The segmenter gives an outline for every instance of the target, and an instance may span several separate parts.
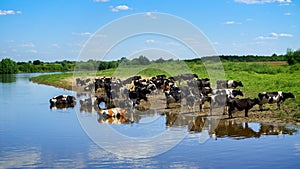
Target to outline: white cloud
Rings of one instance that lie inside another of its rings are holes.
[[[116,12],[129,10],[132,8],[130,8],[126,5],[120,5],[115,7],[111,6],[110,7],[112,12]]]
[[[145,15],[150,18],[152,19],[156,19],[156,16],[152,15],[154,14],[150,12],[147,12]]]
[[[51,47],[54,48],[60,48],[60,45],[59,45],[55,43],[56,44],[52,44]]]
[[[1,154],[0,160],[1,162],[1,168],[25,168],[31,166],[36,166],[36,164],[40,164],[42,159],[41,152],[40,148],[34,147],[16,147],[19,149],[24,151],[19,151],[9,150],[2,153]]]
[[[235,2],[249,4],[260,4],[273,3],[288,4],[292,2],[291,0],[234,0]]]
[[[289,12],[284,13],[285,16],[288,16],[293,15]]]
[[[94,0],[94,2],[109,2],[111,0]]]
[[[229,25],[242,24],[241,22],[231,21],[227,21],[223,24]]]
[[[21,14],[22,12],[21,11],[7,10],[0,10],[0,16],[3,15],[1,16],[10,15]]]
[[[20,45],[21,47],[25,47],[34,48],[35,46],[33,43],[29,42],[30,43],[25,43]]]
[[[80,36],[89,37],[93,34],[89,32],[73,32],[72,35]]]
[[[281,37],[293,37],[293,36],[292,34],[280,33],[279,34],[277,33],[271,32],[273,33],[271,33],[267,36],[259,36],[254,39],[259,40],[275,40],[280,38]]]
[[[30,53],[38,53],[38,51],[33,49],[32,50],[28,50],[25,52]]]

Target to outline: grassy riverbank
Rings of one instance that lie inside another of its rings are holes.
[[[266,113],[273,113],[273,117],[283,122],[291,122],[300,123],[300,66],[299,64],[291,66],[283,63],[281,64],[274,64],[271,62],[260,63],[234,62],[223,62],[226,78],[229,79],[239,80],[243,82],[244,87],[240,88],[244,93],[246,98],[247,97],[255,98],[259,92],[268,91],[274,91],[293,92],[297,99],[289,99],[284,102],[281,110],[276,110],[276,104],[264,106],[269,109]],[[199,75],[200,78],[209,77],[206,71],[206,67],[199,62],[187,62],[184,63],[177,61],[158,64],[153,64],[146,66],[121,66],[116,69],[109,69],[101,71],[92,72],[70,73],[44,75],[32,78],[30,80],[37,83],[59,87],[71,90],[75,77],[87,77],[110,76],[123,78],[135,75],[140,75],[145,77],[149,77],[161,74],[165,74],[169,76],[174,76],[183,73],[195,73]]]

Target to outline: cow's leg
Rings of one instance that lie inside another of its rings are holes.
[[[231,118],[232,118],[232,112],[234,111],[230,110],[228,112],[228,117]]]
[[[200,112],[202,112],[203,107],[203,103],[201,101],[199,106]]]
[[[228,112],[228,107],[229,106],[225,105],[224,104],[223,115],[226,115]]]
[[[250,110],[246,109],[245,110],[245,117],[248,117],[248,111]]]
[[[210,102],[210,115],[212,116],[213,103],[214,102]]]
[[[278,110],[280,110],[280,106],[281,102],[278,102],[277,105]]]
[[[263,111],[263,104],[259,104],[259,107],[260,111]]]
[[[169,109],[169,103],[170,102],[166,101],[166,108]]]

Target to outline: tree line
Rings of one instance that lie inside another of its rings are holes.
[[[85,71],[103,70],[112,68],[116,68],[121,65],[148,65],[152,63],[161,63],[173,61],[173,59],[165,60],[162,58],[155,60],[150,61],[146,56],[140,56],[130,60],[124,57],[116,61],[99,61],[95,60],[81,61],[71,61],[63,60],[65,61],[48,62],[44,62],[37,60],[26,62],[16,62],[8,58],[3,59],[0,63],[0,74],[9,74],[20,73],[49,72],[63,72],[76,70]],[[271,56],[260,56],[246,55],[248,56],[224,55],[218,56],[222,61],[237,62],[255,62],[278,61],[287,61],[288,65],[292,65],[300,63],[300,50],[292,51],[291,49],[287,49],[287,53],[284,55],[278,55],[274,54]],[[204,58],[200,59],[201,58],[195,58],[197,59],[184,60],[184,62],[189,62],[197,64],[201,64]]]
[[[65,61],[47,62],[43,62],[39,60],[37,60],[26,62],[16,62],[9,58],[5,58],[1,60],[0,65],[0,74],[6,74],[25,73],[45,72],[61,72],[70,71],[74,69],[75,62],[69,61],[63,60]]]

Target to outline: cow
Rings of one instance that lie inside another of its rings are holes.
[[[84,99],[80,99],[79,104],[80,102],[80,112],[97,112],[98,108],[98,104],[97,97],[91,97]]]
[[[76,104],[76,100],[75,102],[76,98],[74,96],[64,95],[58,95],[60,96],[56,96],[49,100],[51,105],[53,106],[61,104],[67,104],[72,105]]]
[[[170,103],[180,103],[182,98],[182,94],[180,88],[178,87],[173,87],[168,90],[163,91],[165,92],[166,102],[166,107],[169,108],[170,108]]]
[[[113,125],[126,124],[133,123],[133,121],[129,120],[129,119],[122,116],[118,117],[105,117],[99,116],[98,121],[100,123],[115,124]]]
[[[212,114],[212,111],[213,107],[220,106],[224,107],[223,114],[225,114],[226,110],[227,108],[228,110],[228,106],[227,104],[230,99],[234,99],[235,97],[239,95],[240,96],[244,96],[242,91],[235,89],[214,89],[216,90],[212,90],[212,95],[210,97],[210,114]]]
[[[100,109],[98,110],[98,114],[103,116],[104,117],[115,117],[120,118],[120,117],[125,115],[128,112],[125,109],[121,108],[112,108],[110,109]]]
[[[141,100],[148,101],[147,94],[150,94],[151,92],[151,90],[146,87],[140,88],[142,87],[136,87],[135,90],[129,91],[129,99],[133,101],[133,107],[136,107],[134,106],[139,105]]]
[[[230,99],[227,104],[228,104],[229,108],[228,113],[229,118],[232,118],[232,114],[237,111],[240,111],[245,110],[245,117],[248,117],[248,112],[252,107],[253,109],[253,106],[260,103],[259,99],[257,98],[252,99],[248,98],[239,99],[237,98],[235,99]]]
[[[130,77],[126,79],[121,82],[122,84],[123,85],[130,84],[132,81],[139,80],[143,77],[139,76],[133,76],[131,77]]]
[[[238,86],[243,87],[243,85],[241,81],[227,80],[217,80],[217,88],[220,89],[234,89],[238,87]]]
[[[276,92],[263,92],[258,94],[259,102],[260,100],[259,107],[261,112],[263,109],[262,105],[268,103],[270,104],[277,103],[278,111],[280,108],[280,104],[284,102],[286,99],[291,98],[295,98],[295,96],[290,92],[285,92],[280,91]]]
[[[187,73],[189,74],[181,74],[174,77],[175,80],[178,81],[179,85],[181,82],[182,81],[186,81],[191,80],[195,78],[198,78],[198,75],[197,74],[193,74]]]
[[[225,95],[229,98],[234,98],[239,95],[240,96],[244,96],[242,91],[241,90],[233,89],[214,89],[216,90],[212,90],[212,95]]]
[[[189,110],[194,108],[194,104],[197,103],[195,104],[199,104],[199,110],[201,111],[203,110],[203,106],[206,101],[209,101],[209,97],[208,97],[201,93],[195,94],[193,94],[192,92],[187,96],[186,97],[186,103]]]
[[[79,85],[82,86],[86,84],[86,81],[84,80],[79,79],[81,78],[76,78],[76,85],[79,86]]]
[[[191,87],[198,87],[199,89],[207,87],[210,87],[210,83],[208,78],[203,79],[197,78],[198,79],[193,79],[189,81],[187,81],[188,86]]]

